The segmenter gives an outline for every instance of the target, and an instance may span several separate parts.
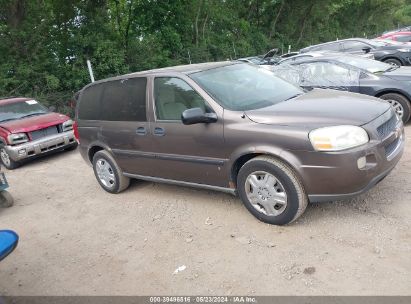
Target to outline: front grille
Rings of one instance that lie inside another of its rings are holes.
[[[395,128],[398,120],[395,114],[393,114],[390,119],[385,122],[377,128],[377,131],[380,139],[383,139],[391,133]]]
[[[34,140],[40,139],[51,135],[58,134],[58,127],[56,126],[53,126],[46,128],[30,132],[31,139]]]
[[[399,143],[400,138],[399,137],[397,138],[391,143],[386,146],[385,147],[385,152],[386,156],[388,156],[392,154],[395,150],[397,147]]]

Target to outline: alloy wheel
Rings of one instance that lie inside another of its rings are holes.
[[[3,163],[6,167],[9,167],[11,163],[11,162],[10,158],[8,154],[4,148],[3,147],[0,151],[0,156]]]
[[[387,100],[387,102],[389,102],[393,108],[395,112],[401,120],[404,114],[404,109],[403,107],[398,101],[394,100]]]

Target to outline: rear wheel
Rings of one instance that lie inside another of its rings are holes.
[[[384,61],[385,63],[394,65],[398,66],[402,66],[402,64],[400,60],[394,58],[390,58]]]
[[[281,161],[269,156],[259,156],[248,161],[240,170],[237,180],[237,189],[240,197],[247,209],[257,218],[262,221],[270,224],[279,225],[287,224],[295,220],[305,211],[308,201],[304,188],[298,177],[290,167]]]
[[[18,168],[20,165],[20,163],[13,160],[11,158],[4,147],[5,146],[0,146],[0,158],[1,162],[7,169],[12,170]]]
[[[400,119],[405,123],[410,119],[410,113],[411,113],[410,109],[411,107],[410,102],[407,98],[400,94],[396,93],[390,93],[380,96],[380,98],[389,102],[392,106],[395,112]]]
[[[111,154],[108,151],[102,150],[96,153],[93,158],[93,167],[96,178],[99,183],[103,189],[110,193],[118,193],[126,189],[129,185],[130,179],[124,176],[122,171],[115,161]]]

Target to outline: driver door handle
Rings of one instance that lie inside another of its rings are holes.
[[[165,134],[165,129],[160,127],[155,127],[154,131],[154,135],[159,136],[164,136]]]
[[[147,131],[145,127],[138,127],[136,131],[136,134],[141,136],[145,136],[147,133]]]

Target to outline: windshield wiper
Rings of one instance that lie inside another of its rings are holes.
[[[1,123],[14,120],[19,119],[17,118],[7,118],[9,119],[0,120],[0,124]]]
[[[388,68],[385,72],[390,72],[395,70],[399,68],[399,66],[395,65],[391,66],[393,67]]]
[[[296,98],[297,97],[303,95],[303,93],[300,93],[296,94],[284,100],[285,101]]]
[[[25,115],[24,115],[18,118],[20,119],[29,117],[34,116],[46,114],[45,112],[35,112],[37,113],[33,113]]]

